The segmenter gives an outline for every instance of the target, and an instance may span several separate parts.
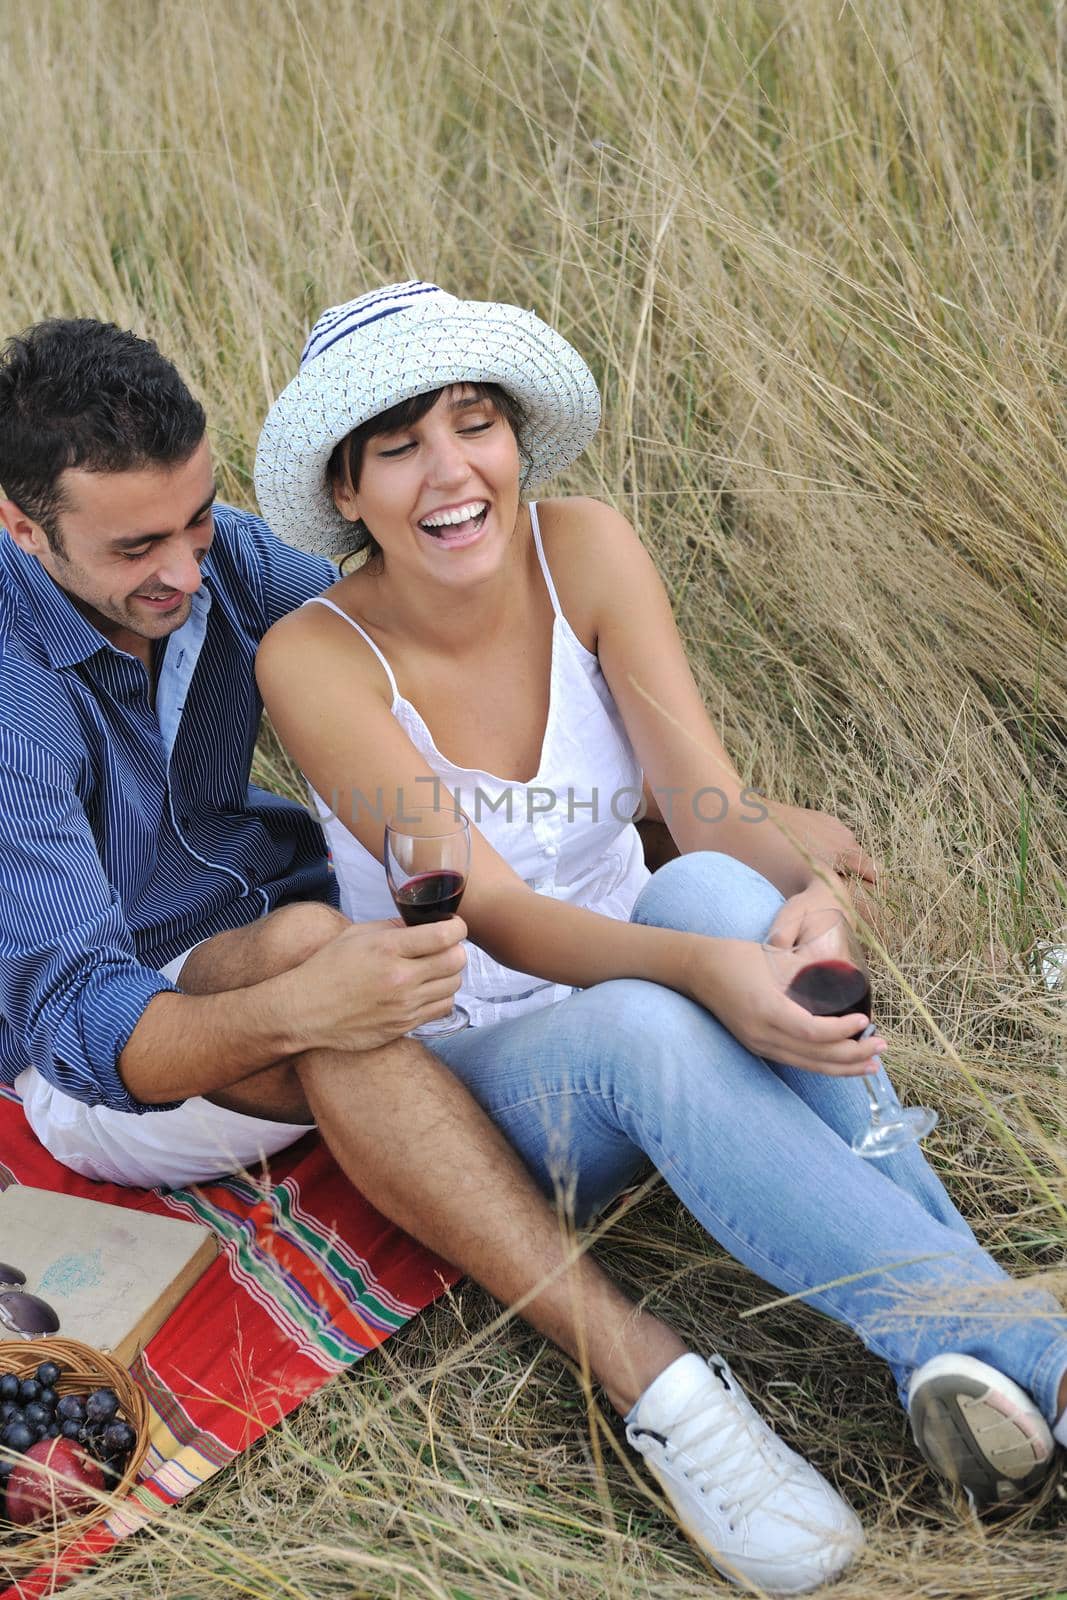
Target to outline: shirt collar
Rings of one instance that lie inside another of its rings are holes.
[[[37,558],[22,551],[5,529],[0,534],[0,570],[15,586],[31,611],[37,636],[52,667],[59,670],[83,663],[102,650],[108,650],[117,655],[125,655],[87,620],[66,594],[51,578]],[[194,613],[206,612],[210,607],[210,596],[204,586],[191,596]]]

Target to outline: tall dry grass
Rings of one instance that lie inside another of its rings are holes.
[[[4,331],[52,313],[105,315],[158,337],[207,400],[226,494],[247,504],[257,427],[318,310],[375,283],[417,274],[465,294],[530,303],[582,348],[602,381],[607,422],[570,485],[607,496],[632,516],[664,572],[708,699],[744,772],[780,797],[838,809],[882,856],[890,952],[880,999],[903,1089],[943,1108],[930,1154],[986,1242],[1014,1272],[1051,1271],[1063,1262],[1067,1208],[1063,1001],[1035,980],[1027,952],[1067,926],[1064,373],[1067,360],[1064,0],[886,0],[876,6],[837,0],[485,0],[480,6],[329,0],[43,0],[36,6],[0,7],[0,95],[4,140],[0,296]],[[77,1596],[214,1596],[681,1597],[717,1590],[717,1581],[674,1532],[559,1359],[518,1324],[490,1334],[496,1308],[468,1286],[314,1401],[184,1511],[74,1587]],[[622,1217],[598,1247],[609,1267],[702,1347],[721,1346],[760,1396],[763,1411],[851,1495],[871,1532],[870,1553],[837,1590],[843,1600],[936,1594],[967,1600],[1025,1600],[1067,1588],[1063,1494],[995,1528],[962,1518],[915,1458],[883,1370],[845,1333],[794,1306],[748,1316],[770,1293],[714,1249],[660,1189]],[[268,744],[262,770],[277,783],[292,779]]]

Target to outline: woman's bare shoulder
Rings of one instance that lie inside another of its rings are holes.
[[[262,690],[284,683],[290,695],[312,688],[321,692],[327,685],[343,683],[348,693],[354,688],[369,689],[381,695],[387,704],[391,704],[392,692],[386,672],[368,641],[350,624],[358,619],[353,613],[351,580],[341,579],[320,596],[332,604],[306,603],[276,622],[263,637],[256,659],[256,673]],[[338,616],[335,606],[345,615]]]
[[[627,519],[609,505],[589,497],[572,497],[538,501],[537,510],[545,555],[565,616],[582,643],[594,652],[604,603],[610,596],[612,584],[630,568],[635,560],[647,561],[638,536]]]
[[[537,500],[538,521],[543,535],[546,540],[582,538],[586,544],[599,545],[602,541],[625,536],[635,540],[636,534],[627,519],[613,507],[592,497],[584,496],[572,496]]]

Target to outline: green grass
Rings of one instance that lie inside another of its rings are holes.
[[[943,1111],[929,1154],[1004,1265],[1062,1286],[1067,1191],[1064,1004],[1032,976],[1028,948],[1037,937],[1067,938],[1065,357],[1067,305],[1062,292],[1067,191],[1063,8],[1032,0],[841,5],[840,0],[485,0],[480,7],[305,0],[208,8],[198,0],[48,0],[0,9],[0,67],[5,147],[0,295],[5,330],[55,312],[104,315],[157,337],[207,402],[224,493],[247,505],[258,426],[320,308],[390,279],[423,275],[459,293],[532,304],[583,350],[604,386],[605,427],[566,486],[607,497],[633,518],[665,577],[709,704],[745,777],[780,798],[837,809],[885,861],[883,1008],[902,1088]],[[496,1309],[468,1285],[314,1400],[175,1516],[72,1587],[71,1595],[374,1597],[673,1600],[723,1588],[679,1538],[558,1356],[518,1323],[486,1340]],[[949,1503],[915,1456],[883,1370],[849,1335],[792,1305],[747,1316],[773,1295],[711,1246],[661,1187],[620,1219],[597,1250],[612,1271],[701,1348],[720,1346],[760,1396],[763,1411],[851,1495],[871,1535],[870,1555],[835,1591],[843,1599],[1031,1600],[1063,1586],[1063,1493],[999,1525],[979,1529]],[[269,739],[262,741],[260,778],[291,789],[297,777]]]

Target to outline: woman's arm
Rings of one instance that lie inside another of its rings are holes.
[[[829,819],[771,803],[744,786],[709,717],[687,661],[665,589],[648,554],[627,521],[608,507],[589,499],[549,503],[541,511],[554,562],[559,551],[570,591],[587,604],[601,666],[645,775],[646,785],[680,851],[717,850],[731,855],[760,871],[789,899],[819,880],[809,858],[821,859],[819,845],[839,831],[842,856],[854,842],[845,826]]]
[[[855,1072],[874,1047],[853,1042],[861,1019],[813,1018],[779,994],[766,979],[762,951],[742,941],[721,940],[619,921],[533,892],[472,825],[472,864],[461,909],[472,939],[502,964],[549,980],[582,988],[619,977],[640,978],[673,988],[707,1006],[750,1047],[796,1065],[822,1071]],[[368,648],[341,619],[315,608],[284,619],[266,635],[255,667],[261,691],[279,737],[320,795],[327,799],[340,820],[380,862],[383,855],[384,820],[374,815],[374,800],[381,794],[387,811],[399,794],[403,805],[453,802],[392,715],[385,677]]]

